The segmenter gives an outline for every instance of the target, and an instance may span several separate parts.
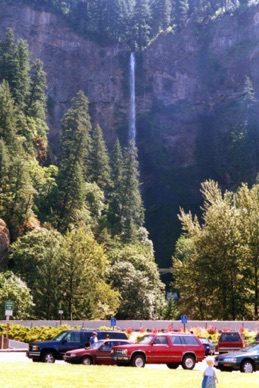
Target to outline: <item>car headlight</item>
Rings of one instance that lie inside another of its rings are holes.
[[[128,351],[127,349],[123,349],[122,351],[122,355],[123,354],[127,355]]]
[[[67,354],[67,356],[72,357],[76,357],[76,354],[72,353],[68,353],[70,354]]]
[[[224,360],[222,361],[227,362],[236,362],[237,360],[237,358],[233,357],[227,357],[229,358],[224,358]]]
[[[37,345],[33,345],[32,348],[33,351],[38,351],[39,350],[39,346]]]

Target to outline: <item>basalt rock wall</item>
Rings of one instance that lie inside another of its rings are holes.
[[[252,81],[255,97],[259,99],[259,5],[244,13],[225,14],[203,26],[191,20],[180,30],[160,34],[144,51],[136,53],[136,92],[137,138],[141,168],[142,192],[145,204],[147,227],[154,242],[159,267],[169,267],[175,241],[181,231],[177,216],[180,206],[198,213],[201,204],[200,183],[209,177],[218,180],[224,189],[235,187],[245,178],[252,183],[259,168],[258,149],[252,149],[253,161],[243,169],[243,175],[238,174],[242,168],[235,165],[229,170],[228,149],[221,146],[217,138],[231,132],[233,125],[239,122],[239,106],[235,103],[241,99],[247,77]],[[93,122],[102,125],[108,145],[118,136],[125,143],[127,139],[129,108],[129,48],[119,44],[103,47],[78,35],[69,27],[61,16],[34,10],[27,6],[5,6],[1,8],[0,23],[0,39],[4,36],[6,27],[12,27],[16,37],[28,40],[32,59],[39,58],[43,61],[48,81],[48,118],[50,130],[49,136],[51,152],[53,159],[58,148],[60,120],[67,109],[71,99],[81,88],[89,99],[89,107]],[[256,120],[253,125],[258,129]]]

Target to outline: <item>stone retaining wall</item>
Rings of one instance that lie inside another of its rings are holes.
[[[97,329],[103,326],[107,327],[111,327],[111,321],[109,320],[61,320],[10,320],[10,324],[17,324],[31,327],[36,326],[49,326],[56,327],[61,325],[67,325],[71,327],[78,326],[81,328],[90,329]],[[123,330],[130,328],[137,330],[143,328],[151,330],[155,329],[160,330],[182,330],[183,328],[181,321],[174,321],[158,320],[154,321],[148,320],[117,320],[115,328]],[[229,329],[234,330],[239,330],[242,328],[253,331],[259,331],[259,321],[193,321],[188,321],[185,326],[186,330],[190,330],[194,327],[208,328],[208,327],[212,326],[219,330]],[[6,320],[1,320],[0,323],[5,324]]]

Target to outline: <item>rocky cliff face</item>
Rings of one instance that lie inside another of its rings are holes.
[[[199,192],[200,182],[209,178],[217,179],[224,187],[234,187],[244,178],[237,175],[238,165],[228,171],[228,148],[225,148],[224,135],[232,131],[234,122],[237,126],[240,121],[238,101],[242,98],[246,76],[251,80],[257,97],[259,89],[259,5],[245,14],[223,15],[205,27],[190,21],[182,31],[163,33],[143,52],[136,54],[136,84],[137,142],[140,157],[144,199],[147,212],[147,226],[154,242],[159,266],[170,266],[174,242],[179,233],[177,214],[180,206],[198,212],[201,201]],[[61,17],[49,13],[37,12],[28,7],[2,6],[0,21],[0,38],[4,36],[5,29],[11,26],[16,36],[28,40],[33,59],[37,57],[43,61],[48,80],[50,143],[53,155],[56,149],[61,118],[66,110],[72,97],[81,89],[87,95],[93,122],[99,122],[109,143],[118,135],[123,142],[127,139],[129,107],[129,49],[120,45],[109,47],[101,47],[73,33]],[[259,167],[258,148],[252,148],[253,160],[244,173],[250,183],[254,180]],[[223,147],[217,139],[223,136]],[[258,130],[258,122],[253,122],[254,128]]]

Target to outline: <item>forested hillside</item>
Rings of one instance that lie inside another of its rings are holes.
[[[0,163],[1,167],[0,184],[1,189],[0,214],[10,232],[10,244],[9,254],[1,264],[2,289],[1,298],[2,312],[5,299],[15,300],[15,318],[31,317],[52,319],[57,316],[57,306],[63,310],[67,318],[104,318],[117,314],[120,318],[138,317],[153,318],[163,316],[166,312],[162,285],[154,259],[152,244],[143,225],[144,219],[142,200],[139,192],[137,152],[133,142],[126,148],[122,148],[118,140],[114,145],[113,150],[109,156],[100,125],[92,127],[87,98],[82,91],[78,91],[63,118],[60,142],[60,151],[56,165],[51,164],[48,153],[46,114],[46,76],[40,60],[30,63],[28,44],[20,38],[16,44],[12,29],[7,29],[5,37],[0,43]]]

